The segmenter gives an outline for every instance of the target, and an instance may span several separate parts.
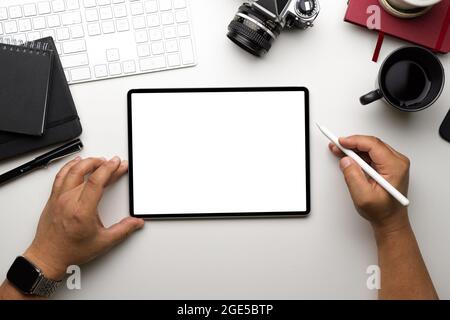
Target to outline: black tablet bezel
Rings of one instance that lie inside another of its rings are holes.
[[[213,218],[254,217],[303,217],[309,215],[311,209],[310,180],[310,149],[309,98],[309,92],[307,88],[303,87],[241,87],[237,88],[184,88],[162,89],[134,89],[129,91],[127,96],[128,138],[129,177],[129,200],[130,216],[148,219],[177,219],[184,218],[188,219],[199,218]],[[305,131],[306,163],[306,211],[292,211],[270,212],[244,212],[222,213],[165,214],[154,214],[136,215],[134,211],[133,176],[132,122],[132,95],[143,93],[174,93],[197,92],[266,92],[268,91],[295,91],[304,92],[305,100]]]

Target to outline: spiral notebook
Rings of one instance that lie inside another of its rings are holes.
[[[0,160],[17,156],[56,144],[65,142],[76,138],[80,136],[82,129],[73,98],[72,97],[56,47],[53,38],[49,37],[38,40],[34,42],[34,47],[46,48],[53,53],[53,64],[50,75],[46,119],[44,128],[44,132],[42,136],[34,136],[4,132],[0,132]],[[2,107],[4,103],[0,101]],[[20,79],[25,78],[21,75]],[[27,79],[22,80],[27,82]]]
[[[22,45],[0,44],[0,130],[9,132],[39,136],[44,133],[45,118],[48,101],[48,95],[53,58],[53,52],[45,49],[48,45],[37,43],[30,43]]]

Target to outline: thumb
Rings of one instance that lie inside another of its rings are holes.
[[[359,203],[365,197],[367,197],[369,190],[370,186],[369,182],[365,174],[359,165],[352,159],[348,157],[345,157],[340,160],[340,167],[344,175],[346,183],[350,192],[352,198],[355,203]]]
[[[106,236],[109,246],[113,246],[123,241],[130,235],[137,230],[141,229],[144,225],[144,221],[145,220],[131,217],[128,217],[106,229],[105,234],[106,232]]]

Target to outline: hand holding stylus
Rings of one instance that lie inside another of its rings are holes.
[[[359,213],[365,218],[371,222],[374,227],[394,227],[398,224],[403,223],[406,218],[406,208],[393,197],[378,183],[373,179],[367,176],[361,168],[354,160],[347,156],[334,144],[330,143],[329,148],[335,155],[342,158],[340,162],[340,167],[343,173],[352,198]],[[409,179],[409,169],[410,163],[408,158],[395,150],[379,139],[374,137],[356,135],[344,138],[339,138],[339,142],[342,147],[353,150],[359,154],[374,170],[386,180],[403,195],[407,194]]]
[[[382,187],[393,197],[400,203],[405,207],[409,205],[409,200],[399,191],[382,176],[370,165],[360,157],[357,153],[350,149],[343,147],[339,142],[338,137],[334,135],[331,131],[324,127],[317,124],[317,126],[322,133],[344,154],[356,162],[368,176],[374,180]]]
[[[334,143],[330,143],[329,148],[334,155],[341,157],[340,166],[355,206],[360,214],[371,223],[375,236],[378,254],[378,265],[381,271],[381,288],[378,292],[379,299],[437,299],[438,297],[422,256],[409,221],[407,207],[404,206],[376,181],[365,174],[360,165],[344,153]],[[379,139],[374,137],[355,135],[344,138],[339,138],[338,142],[343,148],[353,150],[391,185],[403,195],[407,194],[408,189],[410,160]]]

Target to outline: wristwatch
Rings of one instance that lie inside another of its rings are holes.
[[[39,268],[22,256],[18,256],[8,271],[7,276],[8,281],[23,293],[29,295],[34,295],[42,297],[48,297],[55,292],[55,291],[62,281],[56,281],[46,278]]]

